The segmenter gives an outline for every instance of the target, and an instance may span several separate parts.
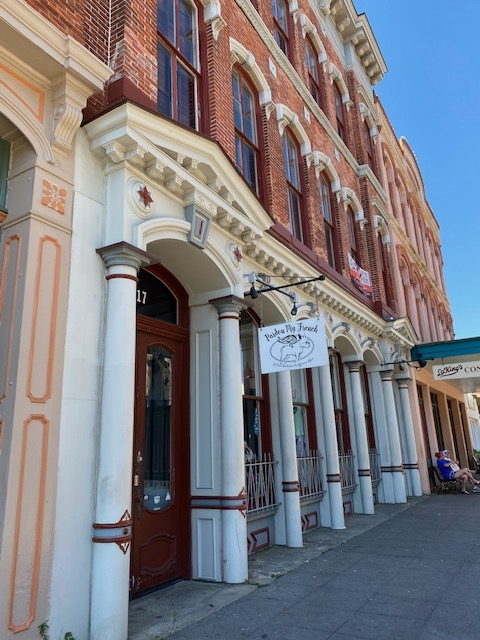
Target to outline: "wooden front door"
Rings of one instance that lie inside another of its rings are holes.
[[[176,579],[190,577],[189,407],[188,373],[189,369],[188,331],[183,328],[154,320],[138,317],[137,332],[136,398],[133,473],[133,531],[131,592],[133,596]]]

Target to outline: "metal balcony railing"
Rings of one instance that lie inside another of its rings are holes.
[[[381,474],[380,455],[377,449],[370,449],[369,454],[372,485],[376,486],[380,483],[381,479]]]
[[[298,474],[300,489],[300,499],[305,500],[317,497],[322,497],[323,493],[321,479],[321,457],[318,450],[310,450],[306,456],[297,457]]]
[[[245,467],[245,478],[247,498],[247,514],[251,515],[273,509],[277,506],[277,502],[275,486],[275,463],[270,454],[265,454],[261,460],[257,460],[255,456],[252,462],[246,462]]]
[[[355,475],[354,460],[354,456],[351,450],[339,452],[339,462],[342,486],[342,493],[349,493],[354,491],[357,485]]]

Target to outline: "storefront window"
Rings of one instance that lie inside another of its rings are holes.
[[[351,450],[351,445],[348,418],[346,407],[346,395],[344,378],[343,373],[343,368],[338,353],[332,352],[329,357],[330,363],[330,369],[334,407],[335,413],[335,419],[339,452],[341,453]]]
[[[309,389],[311,386],[311,374],[310,370],[303,369],[291,371],[292,395],[297,457],[307,456],[311,450],[316,449],[316,442],[314,417],[311,413],[311,409],[309,401],[310,394]]]
[[[246,458],[250,458],[254,456],[259,460],[265,453],[270,451],[270,439],[265,427],[266,421],[265,417],[264,388],[266,382],[262,381],[260,370],[258,347],[257,326],[254,320],[246,311],[241,311],[240,323],[241,363],[242,370],[243,392],[244,434]]]
[[[261,378],[259,375],[259,367],[257,347],[257,328],[252,318],[244,310],[241,315],[240,331],[241,347],[241,359],[243,386],[243,391],[244,433],[247,453],[250,450],[257,457],[262,455],[260,423],[260,411],[259,402],[261,398]]]

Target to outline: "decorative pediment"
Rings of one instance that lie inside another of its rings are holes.
[[[286,126],[290,127],[294,133],[300,144],[300,150],[303,157],[306,157],[307,164],[310,165],[312,158],[311,143],[305,130],[300,122],[297,114],[296,114],[284,104],[276,104],[277,119],[280,133],[283,136]]]
[[[338,68],[331,62],[328,65],[328,71],[331,84],[336,83],[339,89],[342,96],[342,101],[348,111],[352,104],[346,84],[342,74]]]
[[[275,104],[272,99],[271,89],[257,63],[253,54],[249,51],[240,43],[231,37],[230,42],[231,60],[232,66],[238,63],[244,68],[258,92],[259,104],[265,108],[266,115],[268,120],[275,107]]]
[[[345,212],[349,206],[350,206],[354,214],[355,222],[359,223],[361,229],[363,230],[366,222],[363,209],[357,196],[355,192],[351,189],[347,187],[342,187],[342,198]]]
[[[337,194],[341,192],[340,178],[330,157],[323,153],[317,150],[313,151],[314,166],[317,179],[319,178],[321,172],[325,171],[328,177],[332,187],[332,192]]]
[[[302,35],[304,38],[308,35],[314,47],[318,57],[318,62],[321,64],[325,64],[327,60],[327,54],[324,46],[320,38],[316,27],[305,14],[302,13],[300,16],[300,22],[302,33]]]

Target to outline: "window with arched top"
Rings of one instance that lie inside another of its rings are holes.
[[[349,232],[350,248],[350,253],[358,267],[362,267],[362,261],[360,253],[360,247],[358,233],[358,226],[355,222],[355,216],[350,206],[347,209],[347,220]]]
[[[200,80],[199,65],[198,6],[189,0],[157,0],[157,60],[158,64],[157,81],[157,105],[160,113],[192,129],[197,129],[199,90]]]
[[[318,55],[309,37],[307,35],[305,42],[305,51],[307,68],[308,72],[310,93],[311,93],[314,99],[321,108],[323,108],[323,94],[322,85],[323,72],[321,67],[318,62]]]
[[[388,257],[385,245],[381,234],[378,232],[377,237],[379,260],[379,265],[383,283],[386,303],[391,309],[393,301],[393,297],[392,292],[390,286],[388,274]]]
[[[303,218],[303,188],[301,171],[302,161],[299,146],[296,140],[291,134],[287,128],[283,135],[284,147],[284,156],[288,198],[288,210],[290,229],[293,236],[302,242],[306,240]]]
[[[366,149],[367,157],[367,162],[371,169],[375,170],[373,146],[370,131],[370,127],[366,121],[364,121],[363,126]]]
[[[346,118],[346,114],[341,92],[337,82],[334,82],[333,84],[334,102],[335,106],[336,126],[337,132],[341,139],[347,144],[347,135]]]
[[[334,218],[334,210],[331,185],[322,173],[319,182],[321,207],[324,225],[325,241],[328,264],[336,270],[340,272],[340,262],[339,255],[338,238],[336,226]]]
[[[277,44],[286,56],[289,57],[289,19],[288,6],[286,0],[272,0],[272,10],[274,27],[273,32],[274,38]]]
[[[260,120],[257,95],[246,77],[237,69],[233,69],[232,74],[232,87],[236,152],[235,163],[236,167],[256,194],[260,196],[260,186],[261,166],[259,140]]]

